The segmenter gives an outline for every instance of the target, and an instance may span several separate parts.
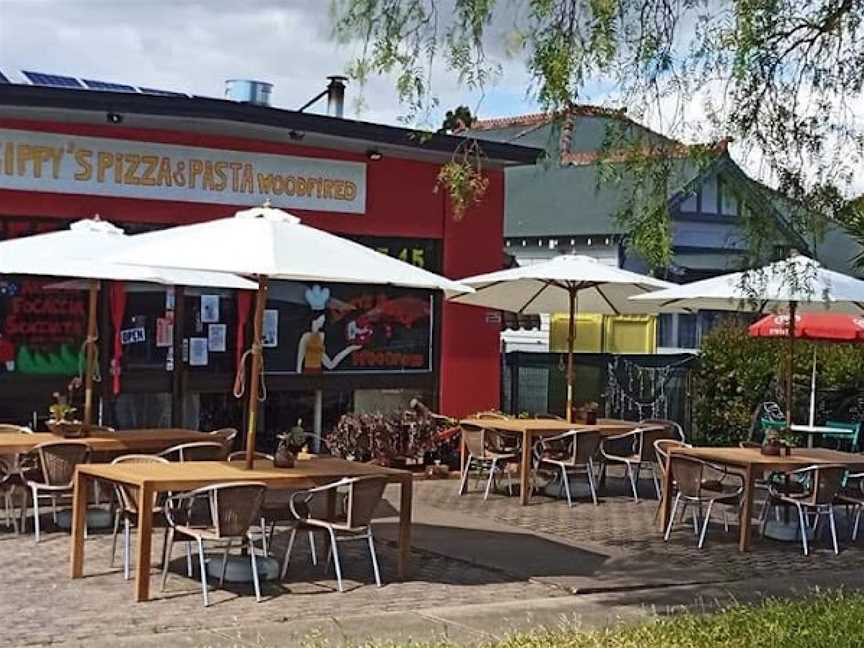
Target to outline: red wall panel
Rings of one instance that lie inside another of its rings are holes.
[[[487,309],[449,303],[445,303],[443,310],[442,349],[440,379],[440,410],[450,416],[461,416],[484,409],[499,408],[500,402],[500,322],[487,320]],[[450,277],[459,278],[501,269],[503,260],[502,243],[503,237],[504,179],[502,171],[489,172],[490,183],[486,195],[480,204],[472,208],[457,222],[449,212],[445,215],[444,230],[444,273]]]
[[[434,192],[439,165],[384,156],[380,161],[369,161],[361,154],[313,148],[299,144],[158,130],[135,129],[122,126],[55,123],[0,119],[0,128],[32,130],[232,150],[326,158],[367,162],[367,213],[360,215],[291,210],[306,222],[329,231],[346,234],[443,239],[443,274],[455,278],[500,269],[502,261],[504,180],[502,171],[489,171],[490,184],[484,200],[457,221],[450,212],[442,192]],[[443,308],[440,374],[440,410],[454,416],[499,406],[500,382],[499,353],[499,323],[486,321],[486,310],[446,303]],[[224,217],[250,205],[226,205],[0,190],[0,211],[3,215],[53,217],[66,219],[85,218],[97,213],[106,219],[124,222],[179,224]]]

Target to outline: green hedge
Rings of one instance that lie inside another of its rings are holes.
[[[778,393],[782,395],[789,341],[750,337],[745,326],[729,323],[720,325],[703,338],[700,361],[693,380],[694,425],[697,441],[718,445],[731,445],[749,437],[753,413],[756,407],[766,399],[775,400]],[[814,347],[817,352],[818,390],[830,394],[822,405],[837,416],[846,418],[848,403],[864,391],[864,345],[796,342],[795,383],[795,421],[806,422],[809,409],[809,387]]]

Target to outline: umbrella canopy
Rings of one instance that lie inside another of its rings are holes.
[[[796,314],[793,331],[795,338],[814,341],[839,342],[851,342],[864,340],[864,318],[846,314],[807,312]],[[749,334],[753,337],[787,337],[789,333],[789,314],[773,314],[764,317],[749,326]]]
[[[247,422],[246,467],[253,467],[260,383],[263,364],[262,351],[262,329],[268,279],[388,285],[444,291],[447,295],[473,291],[469,287],[387,256],[357,243],[302,224],[298,218],[283,211],[264,206],[236,212],[234,217],[142,234],[135,237],[136,245],[111,258],[116,261],[136,265],[156,265],[172,268],[228,272],[255,277],[258,281],[253,324],[253,343],[249,354],[252,358]],[[241,361],[236,384],[245,383]]]
[[[149,266],[135,267],[107,261],[107,256],[125,249],[133,238],[111,223],[95,217],[71,223],[69,229],[8,240],[0,242],[0,273],[90,279],[85,288],[89,288],[87,335],[85,342],[85,392],[84,425],[92,424],[93,380],[96,367],[97,313],[97,293],[100,280],[147,282],[169,285],[183,285],[254,290],[258,287],[255,283],[235,275],[160,268]]]
[[[122,229],[97,217],[73,222],[68,229],[8,240],[0,242],[0,273],[50,276],[89,279],[145,282],[172,285],[216,287],[253,290],[258,287],[254,282],[231,274],[170,269],[148,265],[134,266],[108,261],[109,255],[120,253],[131,245],[133,237],[125,234]]]
[[[674,284],[607,265],[591,257],[580,255],[561,255],[548,261],[466,278],[459,281],[474,288],[475,292],[454,297],[455,302],[527,314],[566,312],[569,308],[571,295],[575,293],[579,311],[609,315],[645,313],[646,307],[630,301],[631,296],[673,287]]]
[[[580,255],[562,255],[548,261],[467,278],[460,281],[474,288],[475,292],[452,298],[454,302],[527,314],[569,312],[567,379],[567,420],[572,419],[573,393],[573,351],[575,339],[575,316],[577,310],[594,313],[614,315],[645,312],[645,307],[630,301],[629,297],[651,291],[670,288],[673,284],[604,264],[591,257]]]
[[[141,234],[134,237],[136,245],[113,255],[112,260],[135,265],[155,265],[171,268],[214,271],[287,280],[390,285],[443,291],[448,295],[472,290],[464,285],[380,253],[360,244],[301,223],[299,218],[280,210],[267,207],[259,207],[238,212],[232,217]]]
[[[864,313],[864,281],[826,269],[814,260],[802,255],[794,255],[786,259],[756,269],[728,274],[686,284],[632,298],[633,303],[650,304],[659,312],[674,312],[703,310],[762,311],[774,311],[788,308],[790,303],[795,303],[798,311],[827,311],[856,314]]]
[[[775,310],[788,308],[789,314],[787,334],[789,345],[786,391],[787,421],[791,422],[792,406],[792,369],[794,358],[794,323],[799,312],[818,311],[858,314],[864,313],[864,281],[828,270],[814,260],[799,254],[793,254],[788,258],[757,269],[724,275],[647,294],[632,297],[633,303],[652,304],[657,311],[668,312],[707,310],[724,310],[747,311]]]

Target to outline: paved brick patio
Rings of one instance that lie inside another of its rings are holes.
[[[378,525],[379,551],[385,588],[374,587],[367,556],[360,546],[346,545],[343,555],[348,592],[337,593],[332,575],[310,565],[303,542],[295,554],[287,582],[265,586],[265,602],[256,603],[250,588],[212,589],[210,609],[202,606],[198,581],[185,576],[185,561],[177,547],[166,593],[159,593],[158,575],[154,572],[151,589],[156,600],[142,605],[132,601],[132,581],[124,581],[119,567],[109,566],[110,535],[100,534],[88,538],[84,580],[68,579],[69,536],[61,531],[49,532],[42,543],[0,529],[0,557],[5,568],[0,574],[0,615],[7,620],[0,645],[24,645],[76,640],[85,643],[110,636],[152,638],[155,633],[206,628],[249,628],[259,624],[363,615],[385,611],[399,612],[445,605],[452,606],[553,598],[594,591],[649,588],[669,584],[706,583],[801,573],[837,574],[838,581],[864,568],[864,551],[845,542],[838,557],[822,541],[810,557],[802,557],[799,546],[756,539],[752,553],[739,555],[735,542],[737,526],[725,535],[720,524],[710,529],[705,549],[698,551],[692,533],[683,525],[668,544],[661,541],[654,522],[656,504],[649,481],[643,484],[644,501],[637,505],[625,495],[620,481],[613,476],[598,508],[583,499],[572,508],[557,500],[536,496],[529,507],[519,507],[517,498],[495,493],[485,503],[480,493],[456,496],[456,481],[420,482],[415,488],[415,534],[412,577],[407,582],[396,582],[395,521],[386,518]],[[274,553],[280,557],[285,537],[278,537]],[[155,541],[154,558],[162,543]],[[387,495],[398,501],[395,491]]]

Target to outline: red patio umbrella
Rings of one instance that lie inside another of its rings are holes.
[[[836,342],[849,342],[864,341],[864,317],[854,315],[834,313],[804,312],[794,314],[794,327],[791,327],[794,338],[813,341]],[[764,316],[749,327],[749,334],[754,337],[790,338],[790,326],[789,313]],[[815,419],[816,363],[816,353],[814,349],[813,366],[811,380],[811,397],[809,419],[809,425],[813,427]],[[787,380],[790,385],[792,380],[791,364]],[[790,388],[786,393],[792,393]]]

